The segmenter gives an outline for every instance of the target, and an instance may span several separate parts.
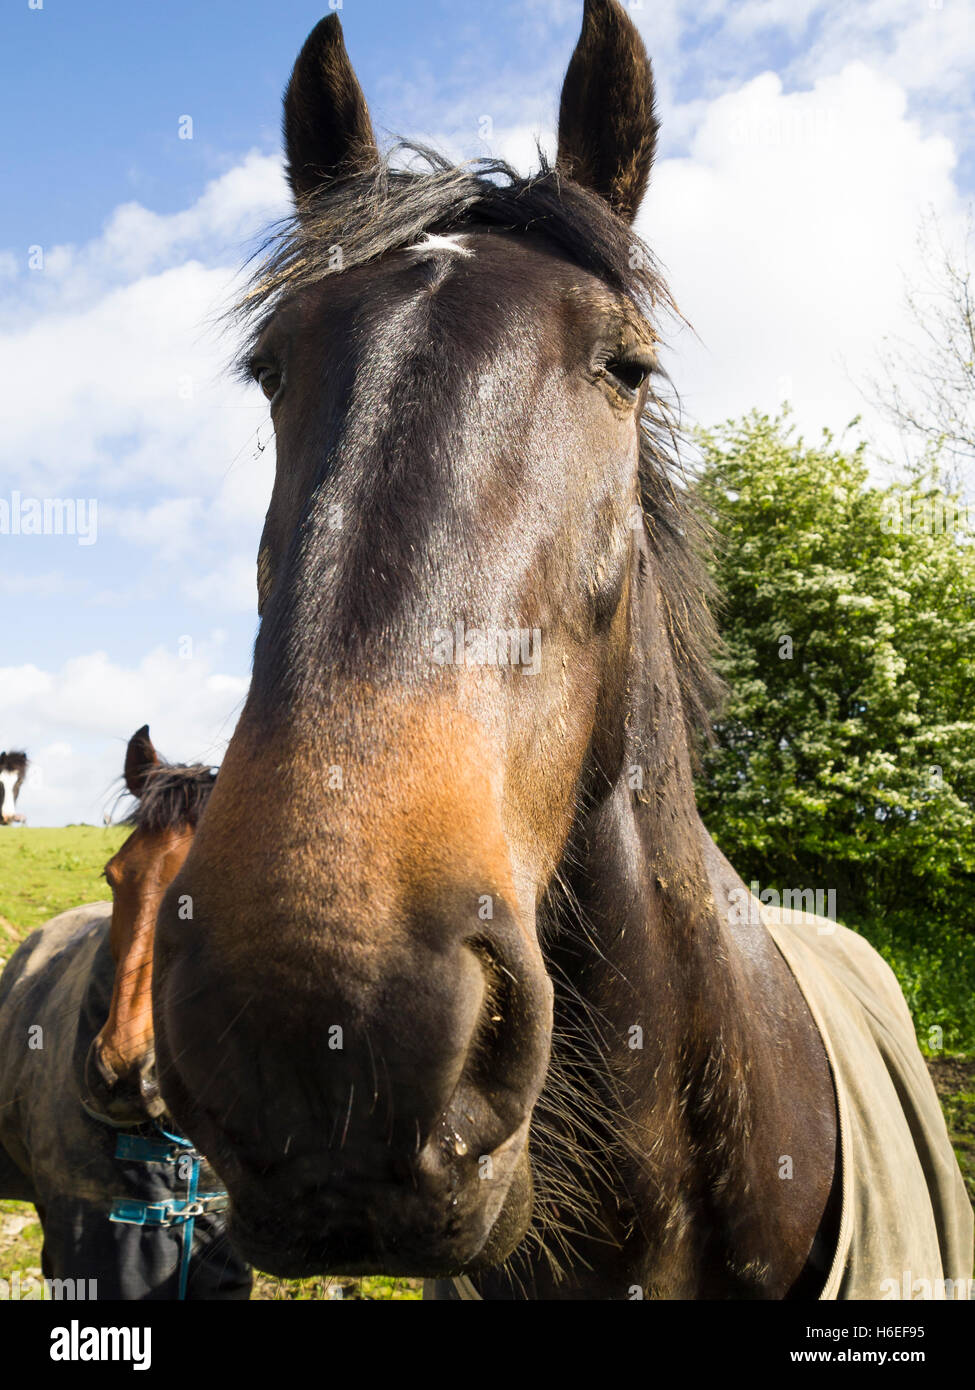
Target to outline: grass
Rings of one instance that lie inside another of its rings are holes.
[[[0,828],[0,958],[7,959],[23,934],[61,912],[84,903],[109,898],[111,893],[101,875],[106,862],[117,850],[130,831],[122,826],[100,827],[79,825],[62,828]]]
[[[30,1274],[40,1276],[40,1253],[42,1241],[42,1230],[33,1205],[0,1199],[0,1278],[8,1280],[16,1270],[23,1276]]]
[[[954,939],[921,948],[875,927],[863,930],[893,966],[909,1003],[948,1124],[950,1134],[970,1195],[975,1203],[975,1056],[945,1056],[946,1051],[975,1049],[971,946],[958,958]],[[61,829],[0,829],[0,961],[4,961],[29,930],[69,907],[110,896],[101,875],[104,865],[129,833],[125,827],[72,826]],[[257,1273],[252,1299],[277,1301],[414,1300],[421,1297],[422,1281],[376,1277],[284,1280]],[[8,1279],[13,1272],[40,1274],[41,1229],[32,1205],[0,1200],[0,1277]]]
[[[896,975],[910,1009],[922,1051],[928,1056],[975,1053],[975,936],[971,928],[953,926],[937,921],[918,922],[895,920],[872,922],[858,928],[888,962]]]
[[[283,1280],[260,1274],[255,1277],[255,1286],[251,1296],[252,1300],[277,1301],[418,1301],[422,1295],[422,1280],[374,1276],[358,1278],[325,1276],[316,1279],[296,1280]]]

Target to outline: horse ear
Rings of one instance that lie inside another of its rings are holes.
[[[585,0],[582,32],[567,71],[561,98],[556,167],[561,173],[602,196],[623,220],[633,222],[647,185],[656,146],[658,127],[654,106],[654,88],[651,64],[637,29],[617,0]]]
[[[293,69],[284,100],[284,138],[289,179],[296,202],[301,202],[325,183],[344,174],[363,172],[377,163],[379,156],[365,99],[349,59],[338,18],[333,13],[321,21],[307,38]]]
[[[125,759],[124,774],[126,786],[129,792],[137,798],[141,796],[148,775],[151,769],[159,765],[160,760],[150,738],[148,725],[143,725],[129,740]]]

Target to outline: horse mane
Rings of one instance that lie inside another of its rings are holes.
[[[8,771],[18,773],[21,778],[26,772],[28,765],[28,758],[25,752],[21,751],[0,752],[0,771]]]
[[[246,291],[229,310],[229,317],[246,331],[245,341],[233,364],[239,377],[250,380],[252,352],[267,322],[286,299],[336,273],[411,246],[428,234],[449,235],[473,228],[492,228],[545,238],[577,264],[629,298],[657,338],[654,321],[661,312],[682,319],[648,246],[600,198],[551,167],[539,149],[540,170],[525,179],[503,160],[484,158],[456,167],[436,151],[412,142],[401,142],[368,171],[334,179],[301,204],[296,213],[278,223],[252,259],[257,263]],[[691,480],[681,456],[679,416],[672,403],[651,390],[640,426],[640,487],[648,544],[654,556],[689,736],[710,733],[710,716],[724,689],[712,665],[719,638],[711,611],[713,590],[707,567],[708,529],[688,484]],[[403,151],[425,162],[425,169],[393,167],[392,159]]]
[[[148,772],[142,792],[137,804],[124,823],[149,832],[158,832],[196,826],[205,808],[216,780],[217,773],[206,765],[162,764]]]

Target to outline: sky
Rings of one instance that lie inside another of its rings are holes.
[[[172,0],[153,6],[124,0],[5,0],[0,17],[0,150],[5,192],[0,217],[0,748],[26,748],[33,763],[18,806],[33,826],[100,821],[114,803],[127,737],[146,722],[161,753],[173,760],[219,763],[246,693],[256,620],[256,552],[273,477],[274,443],[264,397],[232,380],[226,369],[235,344],[219,324],[245,260],[271,222],[288,211],[280,154],[280,98],[296,54],[329,0]],[[917,228],[933,210],[949,243],[958,241],[975,188],[975,26],[968,0],[633,0],[629,7],[654,63],[662,130],[657,163],[637,227],[661,260],[677,303],[692,327],[673,336],[665,359],[688,421],[709,424],[787,401],[807,439],[827,428],[851,441],[866,436],[883,452],[885,427],[864,393],[886,339],[909,336],[903,288],[922,274]],[[412,0],[333,0],[380,139],[423,138],[457,159],[495,153],[529,173],[537,140],[552,155],[561,79],[580,30],[582,0]],[[4,509],[39,507],[56,498],[45,534],[4,534]]]

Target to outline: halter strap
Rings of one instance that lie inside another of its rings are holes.
[[[198,1193],[198,1183],[203,1157],[184,1136],[156,1125],[155,1129],[165,1143],[149,1136],[119,1133],[114,1157],[125,1161],[175,1163],[188,1158],[190,1166],[185,1200],[169,1200],[151,1203],[125,1198],[117,1199],[112,1206],[108,1219],[115,1222],[164,1228],[179,1226],[181,1239],[178,1299],[184,1302],[187,1289],[195,1221],[198,1216],[227,1209],[230,1202],[226,1192]]]

